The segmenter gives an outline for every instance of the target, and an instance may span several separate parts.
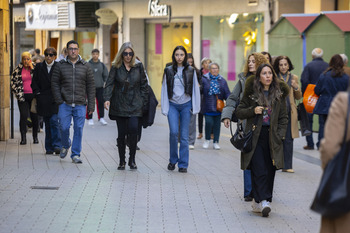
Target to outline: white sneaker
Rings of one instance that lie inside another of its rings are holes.
[[[203,144],[203,148],[207,149],[209,146],[210,141],[209,140],[205,140]]]
[[[221,149],[218,143],[213,143],[213,148],[216,150],[220,150]]]
[[[261,213],[262,211],[260,203],[256,203],[253,199],[252,207],[252,211],[256,213]]]
[[[189,145],[189,149],[192,150],[194,150],[195,146],[194,148],[194,145]]]
[[[271,206],[269,201],[264,200],[261,202],[262,216],[264,217],[268,217],[270,212],[271,212]]]
[[[94,125],[93,119],[89,119],[88,121],[88,125]]]
[[[107,125],[108,123],[103,119],[105,118],[100,118],[99,122],[103,125]]]

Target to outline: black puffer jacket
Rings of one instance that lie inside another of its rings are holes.
[[[104,93],[104,101],[110,101],[109,118],[116,121],[116,117],[130,117],[134,116],[138,117],[142,117],[143,113],[143,108],[147,106],[148,100],[148,84],[146,76],[144,70],[144,68],[141,62],[136,61],[136,64],[128,72],[123,64],[118,68],[112,66],[105,86]]]
[[[53,95],[55,102],[59,105],[65,102],[66,104],[85,105],[86,103],[86,96],[88,100],[88,111],[94,111],[95,101],[95,88],[93,72],[87,62],[79,57],[77,62],[73,64],[67,59],[63,59],[58,63],[53,71],[51,82],[51,86]]]

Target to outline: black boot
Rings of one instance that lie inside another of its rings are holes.
[[[33,144],[38,144],[39,143],[37,135],[37,131],[34,131],[34,127],[33,129]]]
[[[120,170],[125,170],[125,164],[126,166],[125,157],[125,152],[126,148],[125,141],[123,140],[118,140],[117,138],[117,144],[118,150],[120,161],[119,165],[117,169]]]
[[[137,169],[137,166],[135,162],[135,156],[130,156],[128,164],[131,170],[132,169]]]
[[[26,133],[21,133],[21,138],[20,145],[25,145],[27,143],[26,138]]]

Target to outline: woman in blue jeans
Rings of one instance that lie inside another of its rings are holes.
[[[188,143],[189,137],[189,127],[192,111],[192,114],[197,114],[200,109],[200,90],[195,69],[187,63],[187,50],[182,46],[177,46],[172,53],[172,65],[165,67],[161,95],[161,102],[162,114],[167,116],[170,130],[169,142],[170,146],[170,157],[168,166],[168,170],[174,170],[176,164],[178,164],[179,172],[186,173],[187,171],[189,160],[189,147]],[[178,149],[178,139],[179,129],[180,131],[180,149]]]
[[[219,140],[221,125],[221,112],[217,110],[217,99],[225,100],[229,97],[230,93],[226,80],[219,74],[219,65],[216,63],[211,63],[209,66],[209,73],[205,74],[202,79],[202,86],[203,96],[202,111],[205,117],[205,140],[203,144],[203,148],[208,149],[211,137],[211,132],[214,132],[213,147],[214,149],[219,150],[220,148],[219,144]]]

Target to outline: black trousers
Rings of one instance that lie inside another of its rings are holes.
[[[203,117],[204,117],[202,113],[198,113],[198,129],[199,133],[201,133],[202,135],[203,131]]]
[[[99,88],[96,88],[96,101],[97,109],[98,119],[103,118],[104,118],[104,106],[103,89],[104,91],[103,87]],[[92,119],[93,115],[94,114],[88,114],[88,110],[87,113],[87,119]]]
[[[270,153],[269,138],[269,127],[263,126],[261,130],[256,148],[251,161],[252,189],[253,198],[256,202],[260,202],[264,200],[272,201],[273,188],[276,169],[272,162]]]
[[[119,153],[120,163],[125,163],[126,140],[127,138],[129,145],[129,163],[131,162],[135,162],[136,149],[138,133],[139,122],[139,118],[137,117],[117,117],[116,123],[117,123],[118,134],[117,143],[118,151]]]
[[[26,134],[27,130],[27,119],[29,115],[31,119],[33,127],[32,130],[33,137],[37,138],[38,128],[38,115],[35,113],[30,112],[31,104],[34,97],[34,94],[24,94],[25,101],[23,102],[18,101],[18,105],[20,113],[20,119],[19,123],[20,129],[21,134]]]

